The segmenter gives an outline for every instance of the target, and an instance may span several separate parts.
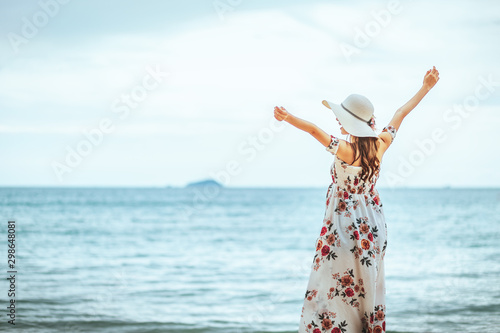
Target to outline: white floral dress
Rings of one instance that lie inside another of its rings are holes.
[[[379,171],[377,171],[372,182],[365,182],[360,179],[361,167],[350,165],[338,158],[336,154],[340,140],[331,134],[331,144],[325,149],[335,155],[330,171],[333,180],[328,189],[326,196],[326,209],[320,234],[316,241],[316,249],[302,309],[298,333],[361,333],[380,333],[386,331],[385,314],[386,310],[385,299],[384,257],[387,245],[387,228],[380,198],[375,186]],[[387,126],[382,130],[389,132],[394,140],[397,131],[391,126]]]

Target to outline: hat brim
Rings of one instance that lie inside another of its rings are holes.
[[[327,101],[328,100],[323,100],[322,103],[323,105],[332,110],[346,131],[350,134],[354,136],[361,137],[378,137],[377,133],[365,122],[362,120],[358,119],[346,111],[341,105]]]

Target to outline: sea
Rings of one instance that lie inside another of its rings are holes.
[[[321,188],[225,188],[214,187],[174,188],[0,188],[0,259],[1,263],[0,302],[0,332],[64,332],[291,333],[297,331],[317,238],[322,227],[327,189]],[[411,189],[378,188],[387,223],[388,243],[385,259],[386,282],[387,332],[472,332],[477,333],[500,332],[500,189],[474,188]]]

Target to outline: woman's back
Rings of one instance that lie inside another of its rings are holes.
[[[396,132],[395,128],[392,126],[386,126],[380,134],[377,140],[377,149],[376,154],[379,161],[382,161],[382,158],[392,142],[395,136]],[[336,154],[337,154],[340,159],[346,163],[353,166],[361,166],[361,161],[358,154],[356,159],[354,150],[350,145],[346,145],[343,150],[338,150]]]
[[[331,138],[331,144],[325,149],[336,156],[331,166],[330,171],[332,178],[332,182],[336,185],[339,190],[341,189],[351,194],[357,194],[378,195],[374,187],[378,178],[380,168],[380,164],[375,168],[372,178],[363,180],[362,174],[363,170],[359,157],[353,164],[354,156],[354,150],[349,148],[343,150],[343,153],[341,157],[339,148],[341,140],[330,134]],[[383,130],[378,139],[377,158],[381,161],[384,153],[395,138],[396,130],[390,126],[386,126]],[[375,199],[376,203],[380,200]],[[350,164],[346,160],[351,162]]]

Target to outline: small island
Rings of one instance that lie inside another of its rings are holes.
[[[216,181],[212,179],[208,179],[206,180],[205,180],[194,182],[189,183],[185,186],[186,188],[195,187],[208,186],[212,186],[223,187],[223,185]]]

